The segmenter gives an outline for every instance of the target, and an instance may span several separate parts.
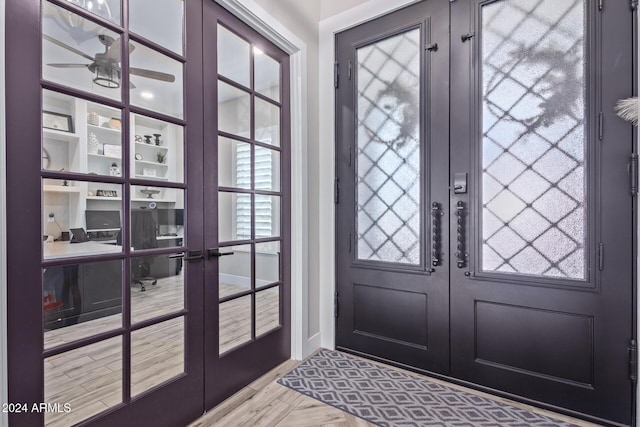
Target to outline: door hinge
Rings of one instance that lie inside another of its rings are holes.
[[[601,11],[603,10],[603,1],[605,0],[598,0],[598,10]]]
[[[630,155],[630,164],[629,169],[631,185],[631,195],[635,197],[638,193],[638,154],[634,153]]]
[[[629,352],[629,377],[633,384],[637,383],[638,373],[638,362],[637,364],[638,350],[637,343],[635,339],[631,339],[629,343],[628,354]]]
[[[348,79],[351,80],[352,76],[352,64],[351,60],[348,60]]]
[[[638,9],[638,5],[639,1],[637,0],[630,0],[631,8],[632,11],[636,11]]]
[[[339,293],[336,291],[334,295],[334,317],[337,318],[339,317]]]
[[[436,43],[431,43],[433,44],[428,44],[425,48],[425,50],[430,51],[437,51],[438,49],[438,44]]]
[[[348,250],[350,254],[352,250],[352,235],[350,232],[348,235]]]
[[[339,86],[339,66],[338,62],[335,62],[334,65],[334,88],[336,88],[336,90]]]
[[[604,244],[602,243],[600,243],[598,247],[598,262],[599,270],[602,271],[604,267]]]
[[[598,125],[598,132],[599,140],[602,141],[603,139],[603,125],[604,117],[603,112],[600,112],[599,114]]]
[[[335,204],[338,204],[339,202],[339,178],[336,177],[335,179],[334,192],[334,200]]]

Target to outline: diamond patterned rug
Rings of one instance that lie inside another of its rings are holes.
[[[311,358],[281,378],[278,383],[334,407],[380,426],[391,427],[429,426],[482,427],[506,426],[513,427],[543,426],[548,427],[560,426],[565,427],[575,425],[551,418],[520,408],[437,383],[425,378],[419,378],[334,351],[322,350]]]

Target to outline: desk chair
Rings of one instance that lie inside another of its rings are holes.
[[[156,223],[152,211],[148,210],[131,210],[131,244],[134,249],[146,249],[158,247],[156,236]],[[132,258],[132,283],[141,285],[141,292],[146,291],[144,281],[152,281],[151,285],[156,285],[157,279],[151,276],[151,266],[154,261],[154,257],[148,257]]]

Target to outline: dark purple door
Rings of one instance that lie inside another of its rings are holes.
[[[213,2],[205,2],[204,57],[204,112],[205,116],[204,145],[205,172],[204,176],[205,230],[204,236],[206,252],[204,294],[205,338],[205,407],[212,407],[281,362],[288,359],[290,354],[290,319],[289,166],[290,162],[289,141],[289,56]]]
[[[615,101],[633,94],[633,12],[625,2],[555,1],[449,1],[428,0],[338,34],[336,95],[337,347],[425,372],[440,374],[509,396],[591,419],[628,424],[632,421],[634,332],[633,327],[634,218],[629,167],[633,146],[633,127],[615,116]]]
[[[452,3],[451,116],[451,153],[451,181],[459,173],[469,174],[467,193],[451,194],[450,215],[452,223],[459,221],[459,230],[451,229],[452,240],[462,243],[458,256],[451,257],[451,375],[529,399],[606,420],[627,424],[632,421],[632,384],[629,370],[633,315],[633,198],[628,166],[633,148],[632,126],[614,115],[615,102],[633,92],[632,27],[633,13],[625,2],[607,2],[602,8],[595,2],[580,0],[522,2],[507,0],[494,2],[476,1]]]

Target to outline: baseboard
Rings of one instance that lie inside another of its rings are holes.
[[[317,333],[311,337],[309,337],[304,345],[302,357],[303,360],[308,357],[319,349],[321,348],[321,333]]]

